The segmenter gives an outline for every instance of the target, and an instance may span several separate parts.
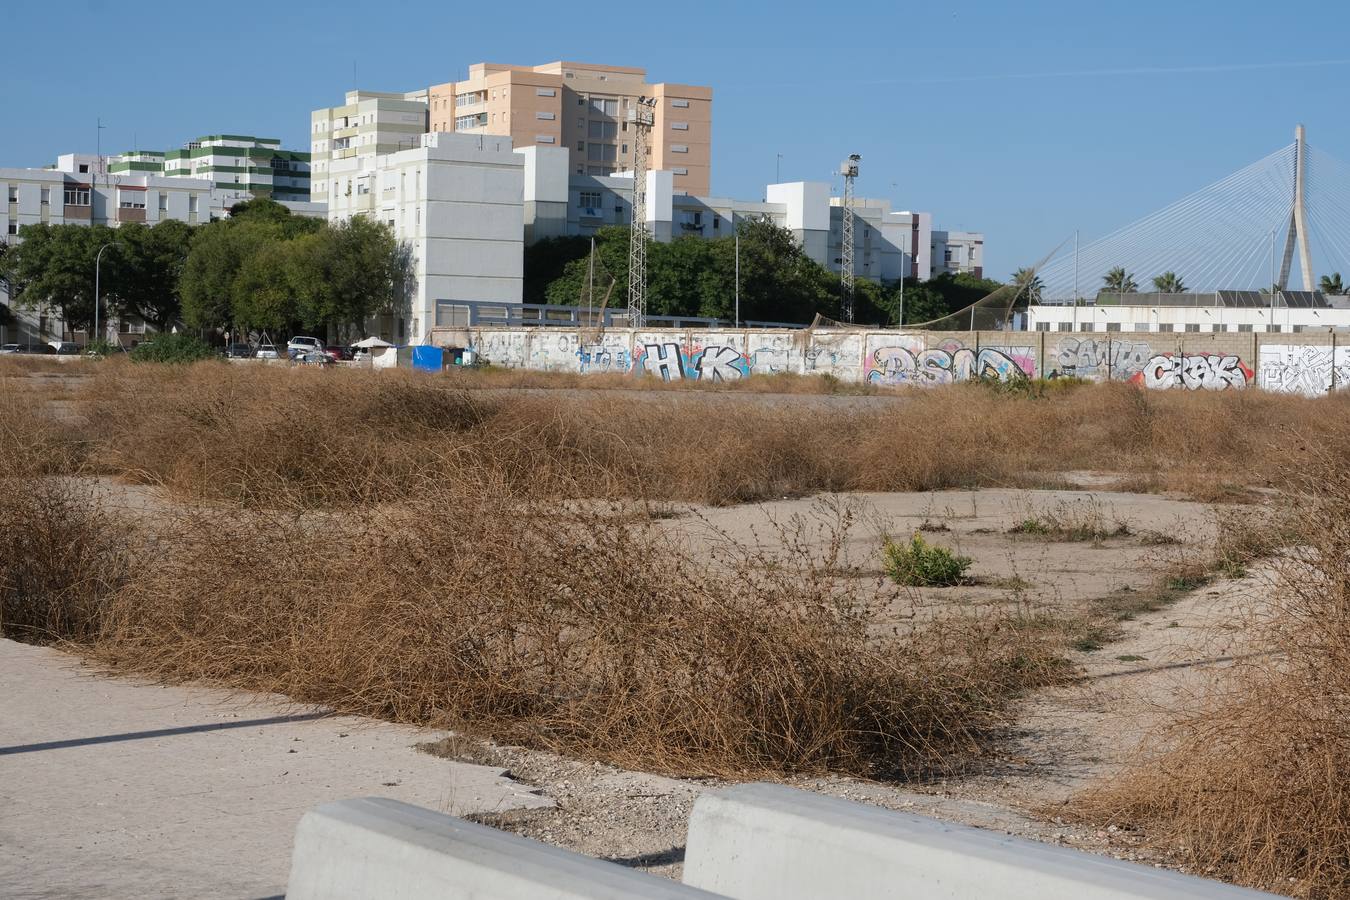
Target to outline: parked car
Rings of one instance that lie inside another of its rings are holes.
[[[279,359],[280,355],[276,347],[272,344],[260,344],[254,353],[254,357],[260,359]]]
[[[20,344],[16,343],[9,343],[0,345],[0,355],[17,354],[22,352],[22,348]]]
[[[223,349],[223,354],[226,358],[233,359],[246,359],[251,357],[253,353],[252,348],[246,343],[233,343],[228,345]]]
[[[352,348],[340,346],[333,345],[326,347],[324,352],[334,361],[350,361],[354,358]]]
[[[66,341],[50,341],[49,344],[57,355],[78,355],[81,349],[79,345],[74,342]]]
[[[322,352],[325,347],[324,342],[315,337],[303,336],[295,336],[288,341],[286,348],[289,355],[294,358],[304,354],[316,351]]]

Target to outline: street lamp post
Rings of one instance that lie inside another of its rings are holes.
[[[115,242],[109,242],[101,246],[96,256],[96,267],[93,324],[93,331],[92,340],[98,340],[100,319],[99,320],[100,306],[100,270],[102,253],[111,247],[115,247]]]

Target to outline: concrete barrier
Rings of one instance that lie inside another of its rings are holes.
[[[1189,900],[1231,900],[1275,896],[1150,867],[917,816],[902,814],[775,785],[751,784],[703,794],[697,801],[690,822],[683,878],[686,884],[742,900],[788,900],[830,897],[903,898],[1006,898],[1016,900],[1122,900],[1126,898],[1182,898]]]
[[[551,900],[641,898],[668,900],[717,896],[655,876],[390,799],[364,798],[327,803],[305,814],[297,829],[287,892],[287,900],[378,900],[382,898],[456,900],[513,900],[517,898],[547,898]]]

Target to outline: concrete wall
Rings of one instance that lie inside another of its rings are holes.
[[[286,896],[292,900],[509,900],[516,898],[552,898],[556,900],[594,900],[706,898],[717,896],[623,866],[587,857],[504,832],[389,799],[367,798],[328,803],[305,814],[297,829]]]
[[[1147,898],[1221,900],[1275,896],[1163,870],[917,816],[902,814],[770,784],[749,784],[700,795],[691,816],[683,874],[683,883],[742,900],[803,900],[828,897],[909,898],[963,898],[996,897],[1005,900],[1143,900]]]
[[[960,332],[738,329],[703,330],[629,329],[478,328],[435,330],[433,344],[474,348],[482,360],[496,366],[576,373],[625,372],[675,378],[731,380],[762,374],[828,374],[845,381],[891,386],[929,386],[967,380],[978,374],[1007,380],[1022,376],[1132,382],[1153,389],[1228,390],[1249,387],[1314,396],[1350,386],[1350,339],[1333,333],[1303,334],[1221,333],[1126,334],[1005,331]]]

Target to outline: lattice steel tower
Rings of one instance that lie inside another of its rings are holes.
[[[852,154],[840,165],[840,173],[844,178],[841,269],[841,320],[851,324],[854,320],[854,212],[853,208],[854,194],[854,181],[858,175],[860,155]]]
[[[629,327],[640,328],[645,325],[646,298],[646,259],[648,236],[646,227],[647,215],[647,174],[650,131],[654,123],[655,98],[640,97],[628,112],[627,120],[634,128],[634,177],[631,210],[631,227],[628,288]]]

